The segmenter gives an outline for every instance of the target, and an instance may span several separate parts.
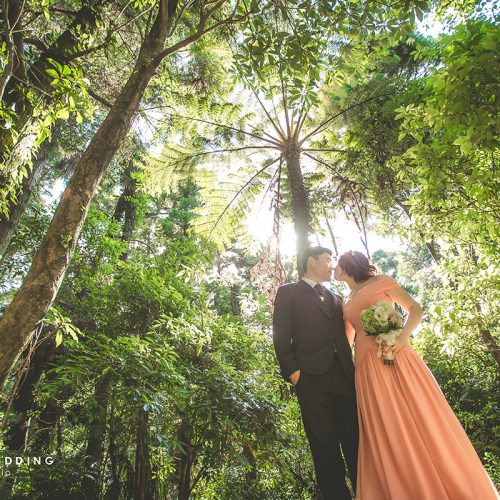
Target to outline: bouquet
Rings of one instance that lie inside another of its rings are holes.
[[[403,316],[395,309],[391,303],[383,300],[374,304],[361,312],[360,319],[362,327],[368,336],[377,336],[376,341],[379,346],[377,357],[381,357],[383,349],[383,345],[388,346],[393,346],[397,338],[401,333],[403,324]],[[393,353],[384,354],[384,365],[394,365],[394,357]]]

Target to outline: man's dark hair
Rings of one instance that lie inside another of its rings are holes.
[[[319,256],[325,253],[329,254],[330,256],[334,253],[329,249],[325,247],[318,246],[314,246],[306,249],[303,253],[301,259],[301,263],[303,271],[307,273],[307,262],[309,257],[312,257],[317,260]]]

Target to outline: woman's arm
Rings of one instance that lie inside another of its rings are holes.
[[[402,348],[408,345],[411,333],[413,332],[420,323],[423,316],[423,309],[405,290],[400,287],[398,287],[387,291],[386,293],[393,301],[401,305],[401,307],[409,314],[400,334],[391,350],[392,352],[397,353]]]

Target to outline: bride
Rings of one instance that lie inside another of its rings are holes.
[[[356,335],[355,348],[355,375],[360,433],[358,465],[357,500],[494,500],[499,498],[470,441],[443,395],[431,372],[409,344],[409,337],[421,321],[423,311],[419,304],[389,276],[378,275],[376,269],[362,253],[350,250],[339,257],[333,278],[347,283],[352,293],[343,308],[347,334],[352,338]],[[409,315],[392,351],[395,358],[395,365],[386,365],[377,354],[379,348],[374,336],[367,336],[360,323],[360,312],[382,300],[399,304]]]

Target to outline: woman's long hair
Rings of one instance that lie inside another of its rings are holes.
[[[378,274],[377,268],[371,264],[368,258],[362,253],[358,251],[347,251],[338,258],[338,264],[344,272],[354,279],[358,284]]]

